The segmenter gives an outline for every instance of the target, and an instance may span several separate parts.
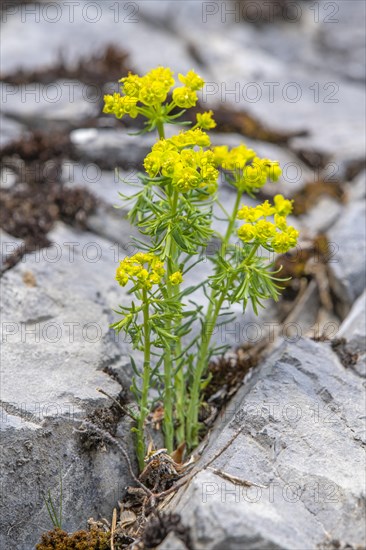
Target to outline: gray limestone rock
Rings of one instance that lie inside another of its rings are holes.
[[[99,387],[115,399],[128,388],[130,377],[127,342],[117,338],[109,326],[113,319],[113,308],[125,299],[123,290],[114,283],[114,271],[118,259],[111,243],[88,233],[79,233],[60,224],[50,235],[54,245],[25,256],[17,266],[4,274],[2,281],[2,347],[1,354],[2,376],[2,445],[1,465],[3,480],[2,510],[3,526],[0,540],[4,548],[32,549],[43,531],[52,527],[44,502],[44,496],[50,490],[54,500],[58,504],[61,475],[63,488],[63,526],[70,531],[83,527],[89,516],[109,515],[131,478],[126,463],[118,449],[99,445],[92,438],[75,433],[84,418],[90,418],[116,433],[134,461],[134,453],[129,421],[118,412],[110,410],[113,402],[97,391]]]
[[[351,347],[354,352],[359,352],[364,353],[366,349],[366,291],[364,291],[354,304],[349,314],[341,325],[338,335],[340,337],[347,338],[349,347]]]
[[[9,116],[15,116],[28,124],[43,129],[45,124],[57,123],[67,127],[72,124],[76,124],[87,118],[97,115],[100,109],[99,105],[100,99],[93,88],[81,82],[69,80],[61,80],[48,84],[35,83],[20,85],[14,85],[7,83],[1,83],[1,92],[3,99],[3,112]]]
[[[357,299],[348,315],[343,322],[339,329],[338,336],[346,339],[346,350],[353,354],[357,354],[357,361],[353,368],[362,376],[366,378],[366,291],[364,291],[362,295]]]
[[[328,262],[328,266],[331,286],[338,299],[339,313],[343,317],[348,313],[353,303],[365,288],[366,279],[365,252],[366,243],[365,238],[366,227],[365,220],[366,206],[364,202],[353,202],[346,207],[341,214],[338,221],[328,232],[327,236],[330,244],[331,256]]]
[[[96,163],[106,169],[113,170],[118,166],[127,167],[132,167],[141,166],[144,158],[147,154],[155,141],[155,136],[151,134],[142,135],[137,138],[130,135],[128,130],[116,129],[101,129],[90,128],[71,131],[70,137],[78,152],[85,161]],[[136,176],[135,172],[128,175],[132,181]]]
[[[180,490],[167,508],[181,514],[183,523],[190,526],[193,547],[198,550],[254,550],[271,549],[292,550],[315,549],[328,535],[355,545],[364,543],[366,534],[364,521],[365,495],[364,447],[366,440],[364,420],[365,398],[361,379],[352,370],[346,370],[328,344],[302,340],[294,344],[284,343],[258,369],[248,384],[242,388],[219,418],[192,479]],[[225,474],[241,480],[229,479]]]

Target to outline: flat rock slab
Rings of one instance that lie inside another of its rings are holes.
[[[85,418],[99,418],[103,425],[120,435],[133,460],[133,445],[129,420],[111,414],[112,401],[97,391],[98,386],[116,400],[129,383],[128,343],[116,338],[113,331],[108,328],[113,316],[112,309],[123,299],[124,291],[113,281],[117,258],[110,242],[87,233],[79,233],[60,224],[50,235],[53,246],[28,255],[14,268],[4,274],[2,281],[2,428],[3,450],[1,457],[3,480],[3,530],[0,536],[2,547],[29,550],[38,540],[42,531],[52,527],[42,498],[50,489],[56,504],[59,497],[61,474],[63,486],[63,525],[66,530],[74,530],[85,526],[85,521],[89,516],[109,515],[130,479],[125,461],[119,451],[94,444],[74,432]]]
[[[366,377],[366,291],[364,291],[362,295],[357,299],[348,315],[341,325],[337,336],[346,339],[346,349],[352,354],[357,354],[357,358],[356,362],[353,366],[354,370],[361,376]]]
[[[148,134],[142,135],[137,138],[130,135],[128,131],[120,129],[92,129],[78,129],[71,132],[70,137],[78,152],[84,160],[95,162],[99,165],[105,168],[114,170],[117,166],[130,167],[142,166],[142,162],[156,140],[154,134]],[[136,179],[136,175],[130,174],[130,179],[132,184]]]
[[[193,547],[198,550],[254,550],[271,549],[294,550],[315,549],[327,536],[356,545],[365,542],[364,508],[365,498],[365,397],[361,378],[343,366],[328,344],[302,340],[294,344],[284,343],[259,369],[247,386],[243,387],[219,419],[193,479],[179,491],[175,498],[168,506],[181,514],[183,523],[190,526]],[[219,475],[217,470],[245,481],[241,485]]]
[[[365,287],[366,279],[365,250],[366,244],[366,207],[364,201],[351,203],[344,209],[336,224],[329,230],[327,235],[330,245],[330,257],[328,263],[331,287],[338,299],[337,305],[339,309],[339,314],[344,318],[349,311],[357,297],[362,293]]]
[[[0,83],[0,90],[3,100],[3,111],[6,115],[16,117],[36,127],[43,128],[48,123],[58,122],[67,127],[73,124],[79,123],[86,118],[96,116],[100,110],[99,104],[100,98],[96,94],[94,89],[83,83],[76,81],[63,79],[49,84],[36,83],[20,85],[19,86],[7,83]]]

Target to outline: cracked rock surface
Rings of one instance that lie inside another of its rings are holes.
[[[60,224],[52,233],[53,246],[25,256],[22,262],[3,276],[2,283],[2,405],[2,451],[1,456],[3,529],[0,536],[2,548],[15,548],[12,542],[17,541],[17,550],[29,550],[37,541],[42,530],[47,529],[50,520],[43,500],[50,489],[54,502],[58,503],[61,475],[63,498],[63,526],[70,531],[84,527],[86,518],[109,513],[109,503],[117,501],[130,479],[125,460],[116,450],[97,442],[90,448],[84,444],[82,436],[75,432],[84,418],[90,418],[106,429],[121,436],[133,459],[133,445],[130,433],[130,422],[111,409],[113,402],[97,391],[99,386],[117,401],[127,384],[129,368],[126,356],[127,345],[109,329],[113,304],[117,298],[113,277],[115,261],[109,242],[87,233],[80,234]]]
[[[354,371],[345,368],[328,344],[304,339],[295,344],[283,343],[258,370],[248,385],[241,389],[219,419],[193,477],[178,493],[168,506],[181,514],[183,522],[190,525],[193,547],[198,550],[243,549],[250,550],[275,549],[300,550],[316,548],[328,535],[337,540],[345,541],[352,545],[362,545],[365,538],[365,473],[362,466],[365,460],[366,435],[365,426],[365,397],[363,380]],[[221,476],[219,472],[241,479],[243,484]]]

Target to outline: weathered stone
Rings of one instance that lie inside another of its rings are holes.
[[[186,45],[178,34],[173,35],[166,29],[149,24],[142,15],[139,3],[112,5],[99,0],[92,5],[81,3],[73,6],[63,5],[46,7],[41,4],[30,6],[19,5],[3,16],[4,25],[2,34],[4,45],[2,53],[2,72],[8,73],[19,68],[33,69],[52,65],[59,61],[59,52],[63,51],[63,59],[66,64],[73,65],[81,57],[87,57],[100,52],[111,43],[128,51],[130,66],[136,70],[143,72],[159,65],[171,65],[174,70],[188,71],[195,63],[187,51]],[[64,46],[69,43],[71,32],[73,38],[71,47],[66,50]],[[52,48],[47,47],[50,34],[52,37]],[[21,33],[24,39],[21,45],[17,39]],[[32,42],[32,56],[29,56],[29,46]]]
[[[361,296],[355,302],[349,314],[343,322],[339,330],[338,337],[347,339],[346,348],[350,353],[359,355],[356,363],[353,367],[361,376],[366,377],[366,291],[365,290]]]
[[[181,489],[167,508],[181,514],[183,522],[191,527],[192,545],[197,550],[221,549],[234,550],[284,549],[293,550],[314,549],[328,535],[361,547],[365,540],[364,507],[365,492],[364,449],[366,438],[364,422],[365,398],[361,379],[350,370],[345,369],[328,344],[303,339],[294,344],[284,343],[258,370],[249,383],[241,389],[218,420],[192,480]],[[218,471],[243,480],[243,485],[220,476]]]
[[[20,252],[20,250],[25,242],[8,234],[0,228],[0,272],[1,272],[8,267],[8,263],[12,255]]]
[[[136,166],[142,166],[142,161],[149,151],[156,139],[154,135],[150,134],[141,135],[137,138],[130,135],[128,130],[117,129],[96,129],[82,129],[74,130],[70,135],[71,140],[84,161],[96,163],[106,169],[113,170],[119,166],[136,168]],[[135,171],[130,176],[136,178]]]
[[[324,196],[320,198],[316,205],[308,212],[300,218],[302,225],[307,233],[313,236],[315,236],[328,230],[336,221],[339,217],[342,211],[342,205],[333,198]]]
[[[347,184],[346,191],[347,189],[348,198],[352,201],[363,201],[366,197],[366,170],[364,170],[359,174],[358,174],[356,178]]]
[[[95,90],[80,82],[68,80],[61,80],[48,84],[35,83],[16,86],[6,83],[1,83],[1,92],[3,99],[3,112],[10,116],[14,116],[35,127],[40,128],[46,123],[56,122],[66,127],[98,114],[100,110],[99,102],[101,98],[95,95]]]
[[[350,0],[347,3],[341,0],[337,0],[334,4],[320,6],[324,13],[323,24],[319,26],[317,38],[314,45],[320,55],[326,58],[328,67],[343,76],[349,79],[364,82],[365,76],[365,39],[363,23],[366,15],[366,8],[365,3],[357,0]]]
[[[112,310],[126,298],[123,290],[112,281],[118,256],[110,243],[87,233],[79,233],[60,224],[50,235],[53,246],[25,256],[19,264],[2,277],[2,390],[3,450],[2,454],[3,492],[3,530],[0,539],[4,547],[31,550],[40,535],[41,530],[51,526],[43,499],[50,488],[57,507],[61,474],[63,487],[63,524],[66,530],[73,530],[85,525],[85,521],[89,516],[109,515],[130,479],[125,460],[119,451],[108,446],[104,450],[87,437],[83,438],[74,431],[86,417],[90,417],[103,424],[107,430],[116,431],[134,461],[134,454],[129,421],[110,411],[112,401],[97,391],[99,387],[115,399],[128,387],[130,378],[128,356],[129,344],[108,328],[114,317]]]
[[[364,259],[366,246],[365,237],[366,228],[365,223],[365,217],[366,207],[363,202],[355,202],[348,205],[341,214],[339,220],[330,230],[327,235],[330,243],[332,253],[328,263],[331,287],[338,299],[339,312],[343,318],[350,309],[353,303],[365,288],[366,268]]]
[[[175,533],[170,532],[166,538],[164,540],[159,546],[159,550],[186,550],[187,548],[183,541],[176,537]]]
[[[349,348],[356,352],[365,352],[366,344],[366,314],[365,310],[366,306],[366,292],[364,291],[354,304],[349,314],[341,325],[338,336],[347,338]]]

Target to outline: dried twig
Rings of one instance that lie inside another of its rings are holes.
[[[217,459],[223,452],[227,450],[227,449],[233,442],[243,430],[245,426],[243,425],[240,429],[236,431],[233,435],[226,443],[223,447],[219,449],[207,463],[203,467],[203,469],[205,469]]]
[[[110,542],[111,550],[115,550],[114,543],[114,536],[116,528],[117,520],[117,512],[116,508],[114,508],[113,513],[111,527],[111,538]]]
[[[131,418],[135,422],[136,420],[132,413],[120,403],[113,397],[107,393],[107,392],[100,388],[96,388],[96,390],[100,393],[104,395],[113,401],[123,412],[125,414]]]
[[[255,486],[263,488],[268,488],[264,485],[258,484],[229,474],[218,469],[209,467],[207,468],[217,475],[235,484],[249,487],[251,486]]]

